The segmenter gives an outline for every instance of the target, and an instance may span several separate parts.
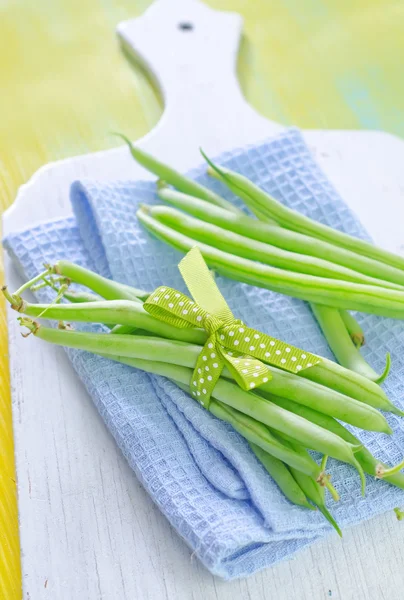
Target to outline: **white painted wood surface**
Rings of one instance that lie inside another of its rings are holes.
[[[245,580],[227,583],[211,576],[195,559],[153,504],[122,457],[61,349],[47,346],[34,338],[23,342],[13,314],[9,314],[10,356],[24,590],[24,600],[113,600],[264,599],[269,600],[373,599],[401,600],[404,596],[403,546],[404,529],[390,513],[344,532],[343,541],[334,536],[299,553],[296,557]],[[282,127],[259,116],[243,99],[236,77],[235,67],[242,22],[237,14],[215,12],[194,0],[159,0],[142,17],[119,25],[118,32],[124,42],[153,73],[165,99],[165,112],[157,127],[138,144],[182,170],[200,163],[198,147],[202,145],[211,155],[229,148],[255,142],[279,131]],[[305,131],[305,137],[322,167],[379,244],[394,250],[404,250],[404,143],[396,137],[376,132],[319,131]],[[71,181],[84,176],[101,180],[147,176],[130,158],[125,147],[62,161],[43,167],[19,192],[16,202],[4,215],[4,230],[6,234],[48,219],[70,214],[68,194]],[[12,289],[17,287],[20,279],[6,258],[7,281]],[[192,29],[179,29],[180,23],[191,23]]]

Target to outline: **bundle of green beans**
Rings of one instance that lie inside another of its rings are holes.
[[[275,255],[286,251],[271,251],[271,259],[264,259],[265,253],[256,241],[245,242],[240,235],[232,245],[232,254],[229,250],[228,236],[224,229],[208,232],[216,226],[208,226],[207,222],[185,217],[181,212],[164,207],[142,206],[138,212],[139,219],[155,236],[185,253],[197,244],[201,251],[208,265],[212,267],[219,273],[240,281],[289,295],[318,304],[323,304],[340,309],[353,309],[389,317],[404,318],[404,289],[389,287],[397,284],[384,283],[379,280],[373,280],[372,285],[362,280],[366,276],[352,272],[346,274],[342,280],[341,268],[335,267],[335,278],[328,273],[326,277],[290,270],[269,264],[269,260],[275,263]],[[287,257],[291,268],[305,259],[291,255]],[[248,254],[258,256],[261,262],[248,258]],[[210,239],[210,245],[201,240],[206,234]],[[173,220],[167,225],[168,214]],[[172,228],[176,218],[176,228]]]
[[[364,472],[384,478],[392,484],[404,488],[404,476],[397,467],[388,468],[380,464],[337,419],[364,429],[389,434],[391,430],[385,418],[374,406],[399,413],[375,383],[323,358],[321,363],[296,375],[271,367],[272,379],[253,392],[246,392],[234,383],[232,374],[225,369],[214,389],[209,409],[215,416],[228,422],[249,442],[256,456],[291,501],[307,508],[317,507],[340,534],[339,528],[325,505],[324,488],[328,489],[336,500],[338,495],[324,471],[326,458],[320,466],[306,450],[314,450],[352,465],[359,471],[364,492]],[[206,339],[206,331],[199,329],[181,329],[158,320],[143,309],[142,302],[149,293],[109,280],[67,261],[61,261],[11,294],[3,288],[4,294],[14,309],[26,315],[19,320],[35,336],[50,343],[86,350],[149,372],[167,377],[184,389],[188,390],[196,360]],[[44,283],[57,288],[55,275],[72,304],[31,304],[22,299],[21,293],[29,287],[36,289]],[[65,321],[104,323],[111,328],[111,333],[94,333],[75,331],[65,325]],[[64,289],[71,281],[85,285],[95,294],[68,292]],[[59,320],[59,329],[52,329],[38,324],[32,317]],[[305,377],[310,370],[310,379]]]
[[[140,220],[154,235],[182,251],[187,251],[197,243],[209,265],[225,276],[247,283],[297,297],[310,302],[315,316],[337,360],[343,365],[379,383],[384,380],[390,370],[390,358],[388,354],[384,373],[378,374],[364,360],[358,349],[364,342],[364,335],[357,322],[345,309],[352,309],[401,319],[404,314],[404,259],[365,242],[324,226],[285,207],[241,175],[215,165],[204,155],[211,167],[207,170],[226,184],[232,192],[239,196],[260,220],[253,219],[214,192],[167,166],[133,145],[122,135],[136,161],[159,177],[160,181],[158,196],[176,208],[158,207],[142,207],[138,214]],[[166,183],[173,185],[177,190],[167,188]]]

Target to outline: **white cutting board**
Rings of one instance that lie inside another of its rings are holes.
[[[334,536],[309,548],[290,560],[240,582],[225,583],[211,576],[197,561],[150,500],[120,454],[61,348],[50,347],[35,339],[22,340],[14,312],[9,312],[10,357],[19,508],[24,600],[101,600],[185,600],[196,598],[228,600],[255,599],[297,600],[402,598],[404,579],[400,546],[404,532],[391,513],[345,532],[343,542]],[[258,115],[243,99],[236,76],[236,61],[243,20],[236,14],[213,11],[195,0],[159,0],[142,17],[118,25],[120,39],[152,73],[164,97],[165,111],[158,125],[137,144],[183,171],[200,163],[200,145],[212,156],[223,150],[258,141],[280,131],[283,127]],[[304,131],[304,135],[321,166],[379,244],[400,252],[404,241],[404,141],[382,132],[328,131]],[[126,147],[70,159],[43,166],[19,192],[14,205],[3,215],[4,234],[32,226],[38,222],[71,214],[68,196],[71,181],[83,177],[105,180],[150,177],[130,157]],[[6,259],[6,280],[13,290],[21,283],[10,262]]]

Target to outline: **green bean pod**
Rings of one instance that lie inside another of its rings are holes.
[[[310,501],[318,507],[320,511],[326,519],[338,533],[340,537],[342,537],[342,533],[337,523],[327,508],[325,501],[325,487],[321,485],[313,478],[296,470],[292,467],[289,468],[296,481]],[[308,454],[305,449],[301,448],[292,441],[291,441],[282,435],[279,436],[283,443],[302,455]],[[364,483],[363,481],[362,489],[362,493],[364,496]],[[324,457],[324,466],[328,457]]]
[[[292,449],[293,448],[295,452],[305,455],[307,454],[307,450],[298,443],[296,441],[294,437],[289,435],[284,432],[279,432],[275,435],[283,442],[288,443]],[[322,467],[322,477],[316,479],[316,481],[329,490],[334,500],[339,501],[339,496],[337,492],[330,482],[329,477],[325,477],[325,467]],[[355,454],[356,465],[353,465],[358,471],[360,475],[362,496],[365,496],[366,484],[366,479],[364,471],[360,463],[357,459]],[[323,456],[323,460],[327,461],[327,456]]]
[[[323,435],[324,431],[320,428],[316,430],[309,430],[307,423],[304,419],[294,421],[291,417],[292,412],[275,410],[275,405],[267,401],[257,402],[252,395],[242,390],[236,385],[221,379],[217,382],[213,395],[223,402],[247,414],[272,428],[289,434],[301,444],[305,447],[324,453],[349,463],[357,467],[356,461],[352,452],[352,448],[342,447],[340,443],[340,439],[337,435],[331,439]]]
[[[287,207],[268,194],[247,178],[240,174],[223,167],[219,167],[208,161],[211,167],[224,183],[252,209],[256,209],[285,228],[318,238],[359,254],[379,261],[402,270],[404,269],[404,258],[376,246],[361,239],[353,237],[309,218],[294,210]]]
[[[155,219],[176,231],[193,239],[197,242],[202,242],[221,250],[238,256],[289,271],[304,273],[314,276],[348,281],[404,291],[403,286],[368,276],[353,270],[322,259],[282,249],[276,246],[249,238],[185,214],[171,207],[154,205],[145,207],[149,214]]]
[[[311,477],[306,475],[291,467],[291,472],[294,478],[305,495],[315,504],[326,519],[336,531],[341,538],[342,534],[340,527],[331,514],[326,506],[325,499],[325,489],[321,486]]]
[[[362,356],[357,348],[354,344],[350,335],[347,330],[343,319],[340,312],[325,306],[312,304],[311,307],[315,317],[327,340],[329,345],[339,364],[375,382],[379,383],[386,378],[390,369],[390,355],[387,355],[386,368],[382,374],[377,374]]]
[[[385,433],[391,433],[391,429],[383,415],[373,407],[333,390],[313,381],[309,382],[299,376],[271,366],[270,368],[272,379],[260,386],[261,390],[283,397],[292,398],[299,403],[334,417],[351,425],[372,431],[379,431]]]
[[[232,425],[235,430],[248,440],[256,455],[260,453],[267,463],[277,462],[284,466],[282,461],[289,465],[293,465],[297,470],[308,473],[317,478],[323,475],[320,466],[308,455],[304,455],[300,452],[296,452],[288,445],[284,444],[261,423],[212,397],[208,410],[218,418]],[[191,382],[192,372],[188,369],[167,364],[128,358],[118,357],[119,362],[150,372],[170,378],[179,387],[189,394],[189,383],[183,381]],[[299,491],[290,484],[291,491],[298,504],[308,507],[310,506]],[[281,472],[281,467],[274,464],[274,470],[286,485],[286,474]]]
[[[81,303],[96,302],[102,300],[100,296],[87,292],[79,291],[81,292],[68,290],[69,291],[64,292],[63,297],[67,300],[72,303]]]
[[[119,283],[101,276],[94,272],[68,261],[60,260],[52,268],[53,273],[64,276],[79,284],[84,285],[100,296],[108,300],[123,299],[135,301],[143,300],[147,299],[149,293],[132,287],[125,284]]]
[[[350,370],[326,358],[322,358],[321,362],[309,369],[304,369],[298,376],[333,389],[341,393],[380,410],[391,412],[400,416],[404,416],[404,412],[395,406],[388,398],[382,389],[376,383],[356,372]]]
[[[28,327],[36,336],[48,342],[68,347],[80,349],[95,353],[112,356],[124,356],[159,362],[165,362],[175,365],[193,368],[201,348],[180,342],[147,337],[143,338],[136,336],[102,334],[55,329],[40,326],[31,320],[22,318],[21,324]],[[275,429],[288,433],[304,446],[357,466],[352,447],[337,436],[287,411],[264,399],[257,399],[253,394],[244,391],[235,384],[221,378],[217,383],[214,389],[213,397],[239,411]],[[182,382],[189,385],[189,379]]]
[[[307,235],[290,230],[268,221],[268,217],[260,216],[265,222],[248,216],[241,211],[229,213],[229,211],[201,200],[169,188],[163,188],[156,193],[164,201],[189,214],[208,223],[214,224],[220,227],[249,238],[276,246],[285,250],[319,258],[354,270],[369,276],[401,285],[404,285],[404,271],[400,268],[393,267],[379,261]]]
[[[200,242],[198,245],[208,265],[224,275],[239,281],[296,297],[313,303],[329,305],[341,309],[349,309],[396,318],[404,318],[404,292],[367,285],[313,276],[280,269],[259,263],[224,252],[206,244]],[[195,247],[195,241],[188,237],[175,231],[151,217],[143,208],[136,213],[142,224],[158,238],[170,244],[179,250],[186,252]]]
[[[315,507],[309,503],[305,495],[292,475],[288,467],[279,459],[270,454],[254,443],[250,442],[249,444],[253,452],[269,474],[273,479],[286,497],[294,504],[313,510]]]
[[[315,477],[319,477],[322,471],[317,464],[313,465],[313,463],[309,460],[285,445],[269,432],[268,428],[247,415],[228,406],[213,398],[209,407],[209,411],[218,418],[227,422],[232,425],[235,430],[251,443],[253,443],[260,449],[263,454],[267,454],[274,457],[275,460],[283,461],[298,470]]]
[[[139,330],[135,327],[128,325],[114,325],[116,326],[112,327],[110,333],[113,334],[131,335],[132,334],[137,333],[141,330]]]
[[[342,319],[355,347],[360,348],[365,344],[365,335],[361,327],[357,321],[352,314],[347,311],[342,310],[340,313]]]
[[[234,206],[209,189],[199,184],[190,178],[185,176],[174,169],[166,165],[138,147],[133,145],[127,137],[121,134],[116,134],[126,142],[133,158],[142,166],[157,176],[161,180],[169,184],[174,186],[181,191],[192,195],[202,199],[215,205],[221,206],[230,211],[236,210]]]
[[[334,433],[349,443],[354,444],[361,444],[360,440],[349,431],[345,427],[332,417],[308,407],[297,403],[290,399],[279,397],[258,390],[253,392],[264,397],[268,397],[271,401],[279,406],[304,418]],[[382,462],[376,459],[366,447],[362,446],[360,450],[355,453],[355,457],[358,461],[366,473],[375,477],[377,468]],[[397,487],[404,489],[404,473],[397,473],[384,478],[384,480]]]
[[[194,328],[179,328],[155,318],[145,311],[141,303],[128,300],[110,300],[76,304],[57,304],[53,305],[39,304],[31,304],[24,301],[19,311],[31,317],[38,317],[42,315],[46,319],[64,320],[71,322],[90,322],[111,325],[119,324],[145,330],[161,337],[200,344],[204,344],[207,337],[205,330]]]

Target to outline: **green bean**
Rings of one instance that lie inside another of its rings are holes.
[[[291,249],[295,251],[302,247],[296,248],[296,243],[307,243],[303,249],[312,253],[311,244],[317,249],[317,245],[322,243],[307,237],[265,224],[245,216],[231,214],[217,207],[209,206],[196,199],[169,189],[161,189],[158,194],[162,199],[195,216],[243,234],[258,240],[267,241],[271,234],[275,236],[285,234],[278,242],[281,246],[285,248],[285,241],[292,244]],[[373,379],[382,380],[388,372],[389,364],[380,379],[358,353],[357,357],[352,351],[351,353],[356,360],[357,368],[362,367],[362,371]],[[369,404],[376,402],[376,406],[381,406],[389,410],[398,411],[384,398],[380,398],[380,392],[366,389],[366,398],[374,399]],[[332,332],[337,341],[339,336],[344,339],[346,329],[341,322],[339,332],[334,328]],[[345,259],[345,264],[350,265],[355,257],[348,252],[344,255],[346,251],[342,251]],[[334,254],[339,252],[339,248],[329,245],[330,256],[334,261]],[[342,316],[346,318],[347,323],[352,326],[352,322],[356,323],[352,317],[342,311]],[[404,274],[398,271],[392,274],[403,278],[397,280],[402,282],[404,278]],[[322,247],[317,254],[322,257],[327,249]],[[380,268],[379,263],[375,262],[372,267]],[[332,314],[332,309],[327,308],[328,314]],[[316,310],[321,311],[322,306],[318,305]],[[338,313],[334,310],[334,317],[339,317]],[[233,277],[233,273],[224,273]],[[320,370],[320,375],[325,373]],[[341,381],[344,385],[345,378]],[[367,260],[365,257],[359,260]],[[359,384],[363,387],[363,381]],[[343,386],[342,392],[346,391]],[[349,381],[348,386],[352,387]],[[382,271],[382,276],[386,275]],[[350,346],[346,347],[351,350]]]
[[[404,269],[404,258],[376,246],[361,239],[353,237],[309,218],[285,206],[264,191],[245,177],[233,171],[222,167],[218,167],[209,161],[210,165],[221,180],[251,208],[258,209],[266,216],[288,229],[309,235],[364,256],[372,258],[399,269]]]
[[[229,254],[201,242],[198,245],[208,265],[224,275],[239,281],[296,297],[314,303],[323,304],[341,309],[351,309],[394,318],[404,318],[404,292],[372,286],[343,281],[317,277],[283,270]],[[188,237],[173,230],[154,219],[144,209],[137,212],[138,217],[145,227],[158,238],[168,243],[185,253],[195,246],[195,241]]]
[[[311,303],[312,311],[337,359],[342,365],[372,381],[381,384],[387,376],[390,370],[391,362],[389,353],[386,357],[386,365],[383,373],[379,376],[365,360],[357,349],[358,334],[362,333],[354,317],[344,310],[339,310],[319,304]],[[384,400],[387,401],[387,410],[391,410],[398,414],[402,414],[385,396]],[[380,408],[380,392],[376,396],[377,403],[376,406]],[[365,403],[373,405],[366,395]],[[362,345],[364,342],[364,338],[362,334]],[[351,333],[348,329],[352,329]]]
[[[395,406],[388,398],[382,389],[374,382],[353,371],[351,371],[340,365],[323,357],[320,362],[309,369],[302,370],[298,376],[333,389],[375,408],[386,411],[391,412],[400,416],[404,416],[404,412]]]
[[[73,281],[89,288],[102,297],[108,300],[123,299],[135,301],[144,300],[148,297],[149,293],[142,290],[138,290],[130,286],[113,281],[75,264],[68,261],[58,261],[52,268],[53,273],[64,276]]]
[[[59,294],[62,285],[69,286],[71,282],[69,278],[62,276],[52,277],[51,275],[47,277],[44,277],[42,283],[38,285],[32,285],[32,283],[36,278],[26,283],[27,287],[29,284],[31,292],[35,292],[44,287],[49,287]],[[77,303],[98,301],[102,299],[100,296],[81,290],[71,290],[67,287],[63,293],[63,298],[73,303]],[[54,267],[49,266],[49,272],[53,272]],[[22,291],[17,290],[20,296],[21,292]]]
[[[329,345],[339,364],[375,382],[380,383],[386,378],[390,369],[390,355],[387,354],[385,371],[380,375],[375,372],[365,360],[355,346],[347,330],[343,319],[340,312],[325,306],[312,304],[311,307],[315,317],[327,340]]]
[[[147,337],[143,338],[136,336],[102,334],[45,328],[26,318],[21,318],[20,322],[39,338],[48,342],[68,347],[76,348],[100,354],[114,356],[123,356],[173,364],[193,368],[201,348],[180,342]],[[336,436],[277,406],[266,400],[257,400],[255,396],[224,379],[220,379],[214,389],[214,398],[274,428],[291,434],[304,446],[357,466],[352,447],[341,440]]]
[[[291,418],[292,413],[285,411],[280,412],[274,409],[275,405],[265,400],[257,403],[255,398],[242,390],[234,384],[230,384],[221,378],[217,383],[213,395],[223,402],[247,414],[274,429],[287,433],[291,435],[304,446],[328,454],[355,466],[357,466],[351,447],[347,453],[347,448],[342,448],[338,436],[333,437],[333,439],[325,438],[323,429],[311,430],[307,427],[307,422],[303,419],[295,421]]]
[[[132,334],[137,333],[140,331],[135,327],[127,325],[116,325],[111,329],[110,333],[113,334],[131,335]]]
[[[290,449],[274,437],[264,425],[241,412],[230,407],[213,398],[209,408],[210,412],[218,418],[231,424],[233,428],[251,443],[255,443],[260,450],[264,453],[270,452],[276,459],[284,461],[298,470],[310,474],[315,477],[322,476],[318,465],[313,465],[311,462],[294,451],[290,452]]]
[[[338,493],[330,481],[330,476],[326,474],[325,467],[327,462],[328,456],[324,455],[320,466],[321,472],[320,477],[314,479],[322,488],[327,487],[334,501],[339,501],[340,498]],[[274,435],[285,445],[292,449],[302,457],[308,457],[315,462],[313,458],[304,447],[296,443],[296,441],[293,437],[282,432],[273,431]],[[365,496],[366,482],[365,474],[359,465],[358,469],[360,473],[362,495]]]
[[[260,450],[262,457],[265,453],[268,463],[271,458],[275,461],[283,461],[299,470],[316,478],[321,479],[325,477],[323,470],[310,456],[299,451],[295,451],[271,434],[267,427],[258,421],[212,397],[208,410],[218,418],[231,424],[233,428],[252,444],[256,450]],[[114,357],[115,360],[151,373],[168,377],[182,389],[189,394],[189,388],[192,378],[192,371],[185,368],[162,363],[124,357]]]
[[[160,192],[160,197],[186,210],[197,216],[202,216],[206,221],[206,205],[203,206],[204,203],[185,195],[168,189],[162,189]],[[226,225],[231,220],[235,221],[239,223],[238,219],[244,220],[244,225],[245,227],[245,222],[254,228],[253,236],[255,240],[257,236],[257,223],[254,224],[254,220],[249,220],[248,217],[244,217],[240,216],[240,211],[238,211],[238,215],[228,215],[225,210],[223,212],[220,208],[210,207],[214,213],[214,218],[210,220],[215,223],[215,218],[222,218],[221,225]],[[352,357],[356,359],[355,366],[360,369],[368,376],[372,379],[377,379],[380,383],[387,374],[389,367],[389,363],[387,366],[384,374],[379,378],[363,359],[360,355],[355,356],[353,353]],[[395,272],[390,272],[386,274],[384,271],[381,276],[385,276],[392,279],[403,283],[404,274],[398,270]],[[237,253],[237,248],[240,248],[240,244],[234,243],[232,246],[221,246],[223,247]],[[329,251],[330,249],[333,260],[335,260],[335,253],[339,252],[339,248],[330,246]],[[352,259],[356,256],[351,256],[349,254],[344,258],[349,261],[344,263],[350,265],[352,264]],[[367,264],[367,267],[375,267],[379,269],[379,265],[378,262]],[[353,318],[346,314],[346,319],[350,324]],[[264,233],[265,237],[263,238],[266,242],[268,230],[263,232],[261,228],[261,233]],[[368,260],[365,256],[365,259],[356,257],[356,261]],[[210,238],[202,237],[202,241],[209,241]],[[344,327],[341,330],[341,336],[344,337]],[[311,237],[307,239],[308,244],[312,243]],[[320,256],[324,256],[324,249],[323,247]],[[242,223],[241,230],[244,234],[245,233]],[[216,239],[222,239],[223,236],[217,236]],[[232,276],[232,273],[227,272],[228,275]],[[257,258],[257,252],[255,252],[255,258]],[[252,254],[246,254],[247,258]],[[369,272],[374,274],[374,270]],[[232,240],[236,242],[241,240]],[[379,271],[375,272],[379,275]],[[345,314],[341,315],[345,318]],[[389,267],[384,268],[389,270]]]
[[[75,303],[79,303],[96,302],[102,300],[100,296],[86,292],[80,291],[81,292],[75,291],[66,291],[64,294],[64,298],[70,302]]]
[[[363,429],[389,433],[393,433],[384,416],[372,407],[314,382],[309,382],[299,377],[271,366],[270,370],[272,377],[268,382],[261,385],[259,389],[279,396],[292,398],[299,403],[339,419],[345,422]]]
[[[55,278],[51,277],[44,277],[43,282],[37,285],[32,285],[32,280],[28,282],[31,291],[35,292],[46,287],[53,289],[56,293],[60,293],[60,285],[70,285],[71,280],[66,277],[61,276],[57,278]],[[82,290],[72,290],[66,289],[63,293],[63,298],[73,303],[81,303],[99,301],[103,298],[99,296]],[[22,291],[17,290],[20,296],[21,292]],[[52,270],[52,267],[48,268]]]
[[[119,324],[145,330],[162,337],[201,344],[205,342],[207,338],[206,332],[202,329],[188,328],[178,328],[155,318],[145,311],[141,303],[128,300],[113,300],[74,304],[51,305],[41,304],[31,304],[24,301],[19,311],[31,317],[38,317],[46,311],[44,316],[48,319],[65,320],[72,322],[93,322],[111,325]]]
[[[202,242],[229,253],[289,271],[304,273],[322,277],[372,285],[404,291],[402,286],[379,279],[373,278],[355,271],[318,258],[284,250],[270,244],[257,241],[187,215],[171,207],[157,205],[144,207],[153,218],[176,231],[197,241]]]
[[[305,495],[293,477],[288,467],[279,459],[270,454],[254,443],[250,442],[249,444],[254,454],[266,470],[276,483],[286,497],[294,504],[313,510],[315,507],[309,503]]]
[[[133,158],[142,166],[157,176],[161,180],[169,184],[174,186],[181,191],[205,200],[215,205],[221,206],[230,211],[236,210],[234,206],[209,189],[201,185],[158,160],[138,147],[134,146],[128,138],[120,134],[118,134],[127,144]]]
[[[402,269],[390,266],[370,258],[295,231],[283,228],[276,224],[261,221],[250,217],[241,212],[237,213],[230,213],[222,208],[208,204],[204,201],[168,188],[163,188],[156,193],[163,200],[197,218],[249,238],[276,246],[285,250],[319,258],[346,267],[375,278],[392,282],[397,284],[404,285],[404,273]]]
[[[263,397],[266,397],[279,406],[304,418],[332,432],[351,444],[361,444],[360,440],[349,431],[345,427],[332,417],[308,407],[297,403],[289,398],[284,398],[263,392],[257,389],[254,393]],[[366,473],[374,477],[378,466],[383,463],[373,456],[366,447],[362,446],[360,450],[355,453],[355,457],[358,461]],[[404,489],[404,473],[396,473],[384,478],[385,480],[399,488]]]
[[[33,286],[39,282],[41,283],[41,284],[45,282],[46,277],[50,275],[52,272],[51,268],[49,265],[45,265],[46,269],[40,273],[30,280],[26,282],[16,290],[15,295],[17,296],[21,296],[24,291],[31,288]]]
[[[362,347],[365,343],[365,336],[363,331],[361,327],[357,321],[352,314],[347,311],[340,311],[341,317],[350,336],[354,345],[358,348]]]
[[[286,291],[280,286],[278,291],[274,285],[269,285],[257,280],[254,276],[246,272],[240,274],[241,272],[226,266],[225,268],[221,266],[215,268],[220,274],[240,282],[286,293]],[[323,359],[321,364],[316,365],[311,369],[307,369],[301,372],[301,376],[323,383],[325,379],[329,383],[332,379],[330,369],[336,371],[339,366],[337,363]],[[384,403],[387,399],[383,393],[384,398],[380,398],[380,391],[375,394],[373,390],[370,395],[365,395],[361,400],[372,406],[379,406],[379,399]],[[307,300],[312,305],[331,305],[336,304],[334,297],[331,301],[325,302],[307,294],[302,294],[301,299]],[[402,318],[397,311],[375,310],[371,308],[363,308],[364,312],[379,314],[383,314],[392,318]],[[375,383],[359,374],[351,371],[353,380],[356,375],[362,378],[360,385],[366,392],[370,384],[376,385]],[[377,382],[381,383],[389,371],[391,358],[387,357],[385,370]],[[398,409],[389,401],[386,402],[390,405],[382,410],[388,410],[397,414],[403,416],[403,412]],[[340,386],[344,387],[346,383],[346,378],[339,380],[333,379],[337,390]],[[299,294],[295,293],[289,294],[298,298]],[[334,386],[327,382],[330,387]],[[356,304],[356,309],[360,306]],[[369,384],[364,384],[366,380]],[[351,306],[355,303],[351,302]],[[214,261],[211,261],[212,266]]]
[[[328,522],[332,525],[339,535],[342,537],[342,533],[338,525],[327,508],[325,502],[325,489],[324,485],[320,484],[313,478],[296,470],[292,467],[289,468],[294,478],[305,494],[319,509]],[[283,443],[291,448],[291,449],[304,455],[307,451],[294,443],[288,440],[281,434],[280,438]],[[321,467],[325,469],[325,467],[327,460],[327,456],[324,456]],[[364,488],[362,483],[362,493],[364,496]]]
[[[366,397],[368,386],[361,387],[360,382],[364,378],[360,376],[354,381],[349,381],[349,370],[341,368],[342,375],[348,375],[346,385],[334,385],[334,374],[331,370],[328,380],[329,385],[317,378],[306,377],[306,370],[299,372],[299,375],[286,372],[270,365],[272,379],[261,388],[276,394],[294,397],[299,403],[316,408],[321,405],[323,411],[355,426],[355,424],[346,419],[356,420],[356,425],[360,422],[364,415],[372,420],[376,408],[402,415],[401,411],[390,402],[382,391],[380,395]],[[307,388],[302,382],[303,378],[306,383],[311,382]],[[324,372],[327,376],[328,371],[324,368]],[[362,421],[361,427],[364,428],[364,422]],[[362,408],[367,407],[362,414]],[[340,391],[345,387],[346,391]],[[325,362],[328,359],[321,359]],[[319,373],[323,372],[318,368]],[[316,367],[311,367],[308,371]],[[386,428],[385,432],[390,431]]]
[[[344,394],[383,410],[388,410],[397,414],[402,414],[387,398],[381,388],[363,377],[344,368],[329,360],[322,358],[321,362],[313,367],[300,372],[299,377],[310,379]],[[182,337],[179,329],[175,328],[169,331],[159,326],[157,321],[150,321],[154,326],[149,328],[153,331],[158,331],[161,336],[167,334],[174,339]],[[197,343],[203,343],[207,336],[199,330],[189,330],[195,331],[195,335],[190,333],[190,341]],[[57,311],[57,318],[67,318],[62,304],[59,308],[54,307],[51,309]],[[89,322],[93,322],[93,315],[91,311],[87,311],[87,317],[81,316],[80,320]],[[125,312],[121,312],[119,319],[125,321]],[[22,300],[20,299],[15,308],[21,309]],[[75,271],[83,278],[82,271],[80,267]],[[84,273],[85,282],[89,283],[86,270]],[[32,312],[28,311],[31,315],[38,314],[34,312],[36,308],[32,308]],[[144,328],[145,322],[143,321],[137,325]],[[9,302],[13,303],[14,299],[12,296]],[[76,266],[74,264],[72,270],[75,270]],[[129,322],[133,323],[133,316]],[[71,318],[72,314],[70,312],[68,317]],[[47,313],[50,318],[52,313]],[[141,311],[138,307],[137,312]]]
[[[327,508],[325,502],[325,489],[317,483],[312,477],[308,476],[293,468],[291,468],[291,472],[294,478],[307,497],[315,504],[326,519],[336,531],[341,538],[343,536],[340,528],[335,520]]]
[[[387,467],[381,463],[378,464],[376,468],[376,477],[379,478],[386,478],[391,477],[398,474],[401,474],[402,469],[404,469],[404,460],[392,467]]]

